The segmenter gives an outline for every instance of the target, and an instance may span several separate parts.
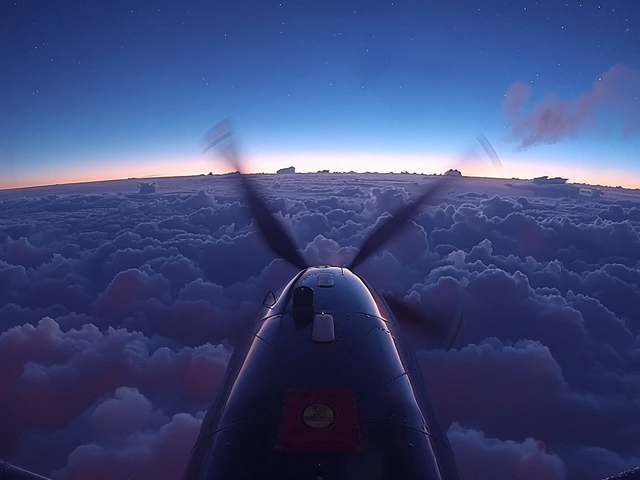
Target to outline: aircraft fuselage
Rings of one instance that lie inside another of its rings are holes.
[[[428,398],[414,353],[406,347],[397,322],[381,295],[362,278],[343,267],[310,267],[298,273],[272,302],[267,301],[244,342],[235,350],[216,398],[205,418],[189,464],[185,479],[269,478],[324,479],[356,478],[379,479],[458,479],[448,440],[440,429]]]

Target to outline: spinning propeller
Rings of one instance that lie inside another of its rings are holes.
[[[271,214],[257,187],[244,172],[232,139],[233,133],[230,127],[229,119],[225,119],[210,129],[205,136],[206,147],[202,150],[203,154],[220,145],[219,151],[234,169],[239,172],[245,196],[260,231],[267,244],[276,255],[301,270],[310,266],[300,254],[296,248],[293,240],[283,227]],[[411,217],[415,215],[421,206],[432,200],[448,186],[457,177],[444,175],[428,185],[422,194],[389,217],[385,218],[367,237],[348,268],[354,270],[401,231]],[[448,349],[452,347],[459,333],[462,323],[462,316],[460,312],[454,316],[447,328],[433,321],[423,311],[397,296],[383,294],[385,300],[402,326],[417,334],[410,336],[416,338],[427,337],[435,347]],[[495,164],[497,155],[486,138],[482,137],[481,143]]]

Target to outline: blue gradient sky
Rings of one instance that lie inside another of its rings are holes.
[[[0,187],[43,184],[134,176],[192,174],[227,169],[200,155],[202,134],[214,123],[231,114],[245,153],[256,171],[271,171],[293,163],[300,172],[323,169],[433,172],[460,165],[457,159],[482,131],[501,155],[504,171],[491,170],[489,161],[460,168],[466,173],[493,176],[567,175],[574,181],[594,181],[640,187],[640,117],[632,112],[640,112],[640,9],[634,2],[482,1],[217,1],[77,2],[29,1],[4,2],[0,8]],[[525,150],[516,150],[520,140],[512,135],[515,121],[503,113],[503,101],[514,82],[531,87],[530,97],[520,105],[524,118],[551,95],[570,103],[584,96],[616,64],[625,67],[620,76],[607,83],[608,94],[575,125],[550,142],[547,136]]]

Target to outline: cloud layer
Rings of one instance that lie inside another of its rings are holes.
[[[59,194],[54,188],[3,194],[0,199],[0,383],[1,456],[24,467],[59,479],[102,478],[179,478],[204,413],[219,384],[238,332],[256,313],[266,292],[283,284],[295,271],[281,260],[274,259],[255,232],[233,175],[184,179],[157,179],[154,192],[138,193],[138,183],[113,182],[111,189]],[[432,401],[448,433],[464,479],[599,479],[640,463],[637,438],[640,431],[640,321],[640,202],[582,197],[566,199],[498,195],[465,178],[435,206],[426,208],[387,249],[364,263],[358,271],[379,288],[405,297],[443,322],[461,307],[466,319],[455,349],[448,352],[423,350],[418,353]],[[381,216],[402,206],[419,191],[422,176],[363,176],[356,182],[349,176],[292,175],[284,179],[264,176],[255,178],[269,196],[270,207],[295,236],[306,259],[317,264],[348,262]]]

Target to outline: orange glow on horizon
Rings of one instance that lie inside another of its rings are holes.
[[[106,181],[133,178],[143,179],[161,177],[188,176],[211,172],[217,174],[229,171],[221,162],[217,163],[203,157],[186,158],[176,157],[158,158],[149,158],[120,160],[116,162],[107,160],[83,165],[74,166],[66,171],[51,172],[46,170],[27,175],[6,176],[0,180],[0,189],[22,188],[51,185]],[[101,167],[94,164],[99,162]]]
[[[502,161],[503,168],[494,168],[490,160],[483,157],[451,158],[416,154],[362,153],[328,153],[269,155],[257,157],[255,164],[270,168],[264,168],[257,171],[274,173],[280,167],[295,166],[298,173],[309,173],[325,170],[336,172],[345,172],[352,171],[359,172],[400,173],[404,171],[426,174],[441,174],[450,169],[459,169],[464,176],[472,177],[532,179],[543,176],[568,178],[570,183],[580,183],[613,187],[618,186],[631,189],[640,187],[640,173],[632,174],[625,172],[594,169],[548,161],[538,161],[530,163]]]
[[[401,153],[316,152],[312,153],[274,153],[253,155],[245,164],[246,173],[274,173],[280,168],[294,166],[299,173],[309,173],[325,170],[333,172],[361,172],[399,173],[405,171],[425,174],[442,173],[451,168],[457,168],[465,176],[509,179],[514,178],[529,179],[545,175],[568,178],[570,183],[581,183],[606,186],[632,188],[640,187],[640,174],[584,168],[579,166],[541,161],[533,163],[513,162],[503,162],[503,169],[495,169],[487,158],[458,159],[428,155]],[[106,159],[81,165],[67,166],[67,172],[59,168],[55,171],[42,170],[33,174],[6,176],[0,180],[0,189],[20,188],[36,186],[103,181],[132,178],[143,179],[161,177],[192,176],[209,173],[219,174],[233,171],[222,160],[200,155],[186,158],[178,156],[136,158],[114,161]]]
[[[504,165],[502,169],[494,169],[490,166],[471,163],[463,168],[463,175],[472,176],[509,179],[513,178],[524,179],[531,179],[543,176],[568,178],[569,183],[594,185],[614,187],[619,186],[632,189],[640,187],[640,174],[631,174],[627,172],[613,171],[598,169],[589,169],[575,165],[557,164],[547,162],[525,163],[520,162],[516,165],[510,164]]]

